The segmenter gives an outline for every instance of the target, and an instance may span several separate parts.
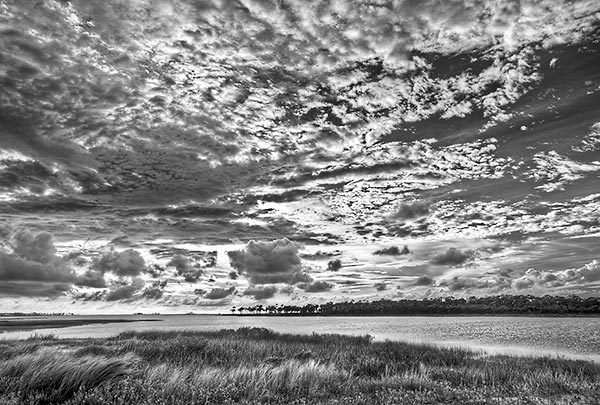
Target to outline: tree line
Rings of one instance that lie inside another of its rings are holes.
[[[403,299],[397,300],[381,299],[376,301],[356,300],[341,302],[329,302],[321,304],[289,305],[267,305],[259,304],[252,306],[231,307],[231,313],[245,315],[296,315],[349,316],[358,315],[362,316],[383,315],[464,315],[473,314],[484,315],[488,314],[493,315],[596,315],[600,314],[600,297],[582,298],[574,295],[568,296],[557,296],[507,295],[460,298],[451,297],[427,298],[420,300]]]

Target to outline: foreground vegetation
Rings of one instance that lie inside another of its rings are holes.
[[[596,404],[600,394],[600,365],[588,362],[551,358],[525,358],[502,356],[487,356],[467,351],[393,342],[371,342],[371,338],[333,335],[284,335],[260,328],[245,328],[237,331],[227,330],[216,332],[155,332],[125,333],[107,340],[62,340],[41,336],[24,341],[0,342],[0,404],[258,404],[429,404],[433,403],[464,404]]]
[[[401,315],[405,316],[418,315],[557,315],[582,315],[595,316],[600,315],[600,297],[582,298],[574,295],[566,297],[545,295],[541,297],[530,295],[504,295],[462,298],[447,297],[426,298],[422,300],[404,299],[396,300],[382,299],[375,301],[362,301],[330,302],[322,304],[307,304],[302,306],[290,305],[274,305],[264,306],[260,304],[254,306],[231,308],[232,313],[259,315],[304,315],[337,316]]]

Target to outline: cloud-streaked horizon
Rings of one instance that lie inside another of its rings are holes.
[[[66,1],[0,1],[0,301],[7,308],[65,307],[72,300],[91,311],[131,308],[219,307],[258,301],[315,301],[509,293],[592,295],[598,289],[597,262],[600,258],[600,137],[599,6],[596,1],[397,0],[359,1],[236,0]],[[407,245],[408,254],[373,254]],[[334,270],[327,263],[339,260]]]

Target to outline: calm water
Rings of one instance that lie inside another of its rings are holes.
[[[1,333],[0,339],[21,339],[35,334],[53,334],[62,338],[103,338],[113,336],[123,331],[164,330],[200,330],[204,331],[251,326],[263,327],[286,333],[335,333],[353,335],[371,335],[377,340],[394,340],[463,347],[493,353],[554,355],[600,361],[600,318],[553,318],[531,317],[273,317],[247,317],[204,315],[159,315],[155,316],[113,316],[112,318],[125,318],[138,321],[134,323],[113,323]],[[160,321],[149,321],[154,318]]]

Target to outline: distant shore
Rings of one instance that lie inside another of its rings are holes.
[[[6,316],[0,316],[0,333],[9,332],[34,330],[39,329],[61,328],[94,324],[121,323],[129,323],[139,321],[135,319],[100,317],[89,317],[73,315],[36,315],[37,319],[27,319],[27,317],[22,317],[10,319]],[[157,319],[144,319],[144,321],[161,321]]]

